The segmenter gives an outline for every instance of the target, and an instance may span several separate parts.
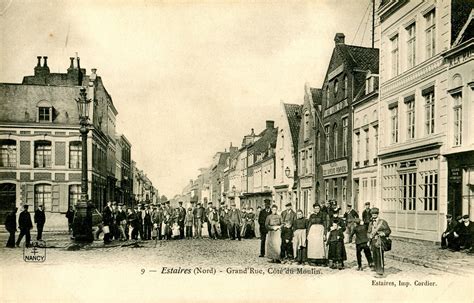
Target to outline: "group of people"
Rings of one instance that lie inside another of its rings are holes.
[[[23,210],[19,213],[18,224],[17,226],[16,216],[18,209],[16,206],[6,217],[5,222],[5,228],[9,233],[9,237],[7,241],[6,247],[12,248],[19,247],[24,236],[25,238],[25,246],[30,248],[31,242],[31,234],[30,232],[33,227],[33,223],[31,219],[31,215],[28,210],[29,206],[26,204],[22,205]],[[35,211],[34,216],[34,223],[36,224],[37,234],[36,240],[41,242],[43,230],[46,220],[45,211],[44,213],[43,205],[39,205]],[[17,239],[16,238],[16,234],[17,228],[21,231]]]
[[[446,215],[447,221],[447,227],[441,238],[441,249],[448,249],[452,251],[459,251],[464,250],[470,253],[474,253],[474,247],[473,243],[474,237],[474,223],[470,221],[469,215],[457,216],[454,220],[451,214]]]
[[[271,263],[280,263],[286,261],[323,266],[328,266],[334,269],[343,269],[347,257],[345,249],[345,233],[348,239],[348,243],[352,242],[352,238],[355,237],[358,270],[363,270],[362,263],[362,251],[365,255],[368,263],[381,277],[384,272],[384,251],[388,249],[389,236],[391,231],[387,222],[379,217],[379,209],[370,207],[370,202],[366,203],[361,220],[357,212],[352,209],[351,205],[347,205],[347,211],[340,217],[340,209],[334,201],[328,201],[322,206],[317,203],[313,205],[313,212],[306,218],[301,210],[293,211],[291,203],[286,204],[286,209],[279,214],[277,205],[271,205],[270,200],[265,200],[265,208],[260,212],[258,220],[260,224],[261,241],[260,256],[269,258]]]
[[[202,230],[206,222],[208,236],[213,239],[222,239],[229,238],[233,240],[240,240],[244,238],[252,238],[259,235],[256,231],[256,215],[252,208],[237,209],[234,202],[229,207],[224,203],[218,208],[210,203],[205,207],[200,203],[194,203],[187,209],[183,206],[183,202],[178,202],[179,206],[175,208],[171,207],[170,202],[154,204],[140,204],[132,208],[126,208],[121,204],[109,201],[102,213],[102,221],[95,234],[97,240],[102,232],[104,236],[104,243],[109,243],[113,240],[155,240],[188,239],[194,238],[198,239],[202,238]]]

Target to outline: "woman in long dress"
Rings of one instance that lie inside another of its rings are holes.
[[[262,207],[258,206],[255,215],[254,226],[255,236],[256,238],[260,238],[260,226],[258,222],[259,215],[260,215],[261,208]]]
[[[270,263],[281,263],[280,259],[281,247],[281,233],[280,229],[282,224],[282,220],[281,216],[277,214],[277,206],[273,205],[271,209],[272,213],[267,216],[265,224],[266,229],[268,232],[266,238],[266,256],[271,259]]]
[[[326,248],[324,243],[325,239],[326,231],[326,219],[324,215],[320,210],[319,204],[314,204],[313,207],[314,212],[310,216],[308,220],[308,234],[307,238],[308,242],[307,247],[307,258],[310,263],[317,265],[326,265],[327,263]]]
[[[293,248],[295,260],[300,264],[306,262],[306,254],[307,230],[308,220],[304,216],[302,211],[298,209],[297,213],[297,217],[292,227],[293,231]]]

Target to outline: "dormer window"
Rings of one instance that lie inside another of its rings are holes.
[[[366,78],[365,93],[366,95],[371,93],[376,90],[377,84],[376,80],[378,79],[378,75],[372,74],[368,74]]]
[[[41,101],[37,103],[37,122],[52,122],[53,120],[53,109],[52,105],[48,102],[44,100]]]
[[[334,96],[337,96],[338,92],[339,85],[338,82],[337,78],[334,82]]]

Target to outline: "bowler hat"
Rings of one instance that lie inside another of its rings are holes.
[[[292,203],[288,202],[290,203],[288,203],[284,206],[287,206],[285,207],[292,206]]]
[[[366,201],[368,202],[365,202],[365,205],[370,205],[370,202]]]
[[[374,214],[379,214],[379,209],[375,207],[371,209],[371,213]]]
[[[269,199],[265,199],[264,202],[265,205],[270,205],[271,203],[271,201]]]
[[[469,219],[469,215],[466,214],[465,216],[464,214],[462,218],[465,219]]]
[[[463,216],[458,216],[457,215],[456,220],[460,220],[462,217]]]
[[[452,218],[452,215],[451,214],[447,214],[446,217],[447,218]]]

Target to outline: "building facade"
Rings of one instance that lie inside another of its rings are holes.
[[[275,159],[275,167],[274,195],[275,204],[281,209],[289,202],[295,204],[297,195],[297,183],[294,182],[297,176],[299,130],[302,110],[302,106],[297,104],[289,104],[280,102],[280,117],[278,121],[278,135],[276,144]]]
[[[367,71],[378,74],[379,54],[378,49],[355,46],[345,44],[345,36],[341,33],[337,33],[334,39],[335,45],[328,67],[322,90],[322,101],[321,118],[316,135],[318,155],[317,159],[318,167],[318,177],[315,185],[320,188],[317,198],[319,202],[333,200],[345,211],[347,203],[351,203],[352,183],[352,171],[353,143],[352,139],[353,125],[352,104],[355,97],[359,92],[365,89]]]

